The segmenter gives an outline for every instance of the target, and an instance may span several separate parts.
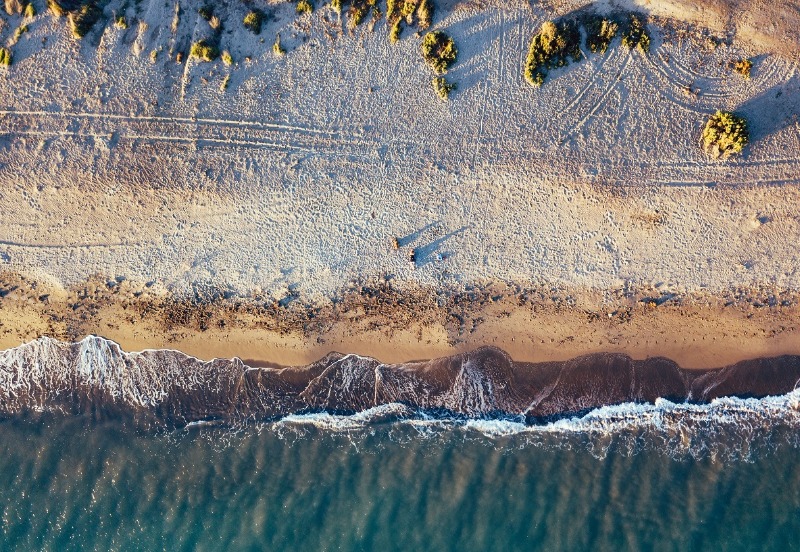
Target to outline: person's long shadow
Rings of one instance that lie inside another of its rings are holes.
[[[430,223],[419,229],[405,236],[401,237],[397,239],[397,243],[398,247],[403,247],[409,245],[418,239],[423,233],[432,228],[441,224],[437,221]]]
[[[437,257],[435,257],[442,245],[453,237],[467,230],[470,226],[464,226],[459,229],[449,233],[423,246],[414,249],[414,262],[417,267],[421,267],[426,265],[433,261]],[[454,253],[441,252],[441,255],[449,257]]]

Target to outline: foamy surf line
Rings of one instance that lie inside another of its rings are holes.
[[[290,415],[279,420],[261,425],[261,429],[295,437],[306,437],[310,429],[324,435],[345,435],[353,445],[380,432],[390,439],[449,439],[461,437],[466,440],[482,439],[492,446],[501,446],[511,450],[526,446],[585,449],[597,457],[604,457],[611,452],[633,455],[649,449],[677,459],[691,457],[696,459],[710,457],[717,460],[753,461],[764,451],[769,452],[781,446],[800,447],[800,392],[794,391],[785,395],[758,399],[723,398],[704,404],[677,404],[667,400],[657,400],[655,404],[628,403],[601,407],[582,415],[540,423],[529,423],[523,418],[471,418],[443,416],[413,409],[401,404],[382,405],[351,415],[340,415],[324,412]]]
[[[253,368],[236,358],[204,361],[173,350],[148,350],[129,354],[112,341],[91,335],[77,343],[66,343],[45,337],[0,353],[0,416],[9,417],[44,412],[101,417],[121,417],[168,427],[265,424],[280,430],[295,427],[314,427],[337,432],[360,431],[369,427],[403,425],[420,432],[451,428],[488,437],[621,434],[645,429],[673,440],[690,440],[696,435],[732,432],[761,432],[771,427],[798,429],[800,420],[800,356],[787,356],[749,361],[714,370],[688,372],[664,357],[637,361],[619,353],[590,355],[563,362],[534,364],[513,362],[501,349],[485,347],[470,352],[427,361],[387,364],[369,357],[332,353],[307,366],[279,368]]]

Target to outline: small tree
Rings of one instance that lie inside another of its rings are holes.
[[[434,8],[432,2],[429,0],[421,0],[417,8],[416,13],[418,21],[418,26],[420,30],[426,30],[432,25],[432,21]]]
[[[25,3],[21,0],[4,0],[4,6],[5,10],[8,15],[15,15],[22,14],[25,7]]]
[[[281,42],[280,34],[277,34],[275,41],[272,48],[274,54],[279,57],[284,55],[287,51],[282,47]]]
[[[61,17],[67,15],[68,10],[60,4],[59,0],[47,0],[47,7],[55,17]]]
[[[446,73],[449,68],[454,64],[457,58],[457,49],[452,38],[446,34],[440,31],[434,31],[427,34],[424,38],[421,47],[422,56],[425,61],[434,72],[440,75]]]
[[[389,39],[391,43],[395,43],[399,41],[402,30],[402,22],[400,19],[396,19],[390,26]]]
[[[701,140],[704,151],[712,157],[725,159],[735,154],[741,153],[749,141],[749,132],[746,120],[731,113],[718,110],[715,114],[710,117],[706,123],[702,132]]]

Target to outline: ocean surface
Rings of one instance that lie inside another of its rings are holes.
[[[647,430],[622,435],[548,434],[532,441],[522,434],[489,435],[461,424],[421,425],[385,420],[338,429],[306,419],[287,420],[244,429],[196,426],[165,432],[142,432],[117,421],[98,422],[81,416],[0,422],[0,513],[0,549],[5,550],[590,550],[795,550],[800,529],[800,473],[797,449],[778,428],[741,458],[743,443],[697,442],[696,450],[670,450],[648,445]]]
[[[485,349],[433,361],[390,366],[356,355],[330,355],[309,366],[284,369],[250,367],[238,360],[201,361],[174,351],[125,352],[111,341],[92,336],[74,344],[44,338],[0,354],[0,550],[707,550],[792,550],[800,534],[800,357],[764,359],[692,374],[663,359],[634,361],[623,355],[597,355],[566,362],[532,365],[513,362],[499,349]]]

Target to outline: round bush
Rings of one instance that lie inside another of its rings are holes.
[[[704,127],[701,140],[703,148],[710,156],[723,159],[742,152],[744,148],[749,142],[749,132],[746,120],[732,113],[718,110],[715,114],[710,117]]]
[[[440,75],[445,73],[456,60],[457,56],[457,51],[453,39],[446,34],[440,31],[433,31],[424,37],[421,48],[423,58],[435,73]]]

